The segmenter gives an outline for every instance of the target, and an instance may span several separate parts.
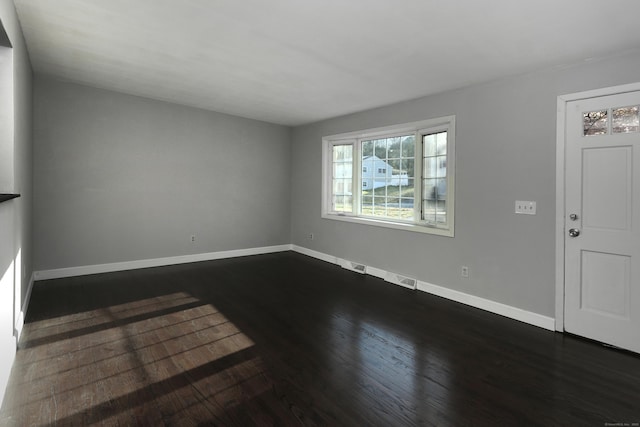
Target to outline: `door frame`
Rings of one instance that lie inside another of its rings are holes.
[[[565,200],[566,178],[566,116],[567,106],[569,102],[592,98],[619,94],[636,91],[640,91],[640,82],[629,84],[603,88],[568,94],[558,96],[557,101],[556,163],[556,221],[555,228],[556,244],[555,292],[555,331],[564,332],[565,282],[565,223],[566,211]]]

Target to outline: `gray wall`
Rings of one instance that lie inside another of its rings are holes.
[[[561,67],[432,96],[296,128],[293,132],[292,159],[292,241],[297,245],[398,273],[403,273],[427,282],[503,303],[554,318],[555,220],[555,191],[556,103],[558,95],[639,81],[640,54],[636,52],[568,67]],[[321,137],[328,135],[420,120],[456,114],[456,222],[455,239],[321,219]],[[536,216],[514,215],[514,200],[534,200],[538,202]],[[460,278],[460,265],[470,266],[470,279]],[[314,232],[314,240],[305,239],[309,232]]]
[[[31,225],[32,205],[32,75],[31,66],[12,0],[0,0],[0,19],[13,47],[13,113],[14,121],[10,163],[13,171],[11,188],[0,188],[0,192],[8,191],[22,193],[21,198],[0,204],[0,278],[7,278],[1,282],[3,287],[8,286],[12,289],[0,289],[0,335],[0,399],[4,394],[6,380],[10,371],[16,346],[16,332],[14,328],[20,315],[20,309],[24,303],[32,270],[32,229]],[[6,165],[4,159],[0,164]]]
[[[35,196],[36,270],[44,270],[284,244],[290,243],[290,128],[58,81],[44,77],[35,77]],[[189,242],[192,234],[196,235],[195,243]]]

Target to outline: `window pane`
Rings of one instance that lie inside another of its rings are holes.
[[[353,210],[353,196],[345,196],[343,200],[344,200],[344,212],[352,212]]]
[[[343,180],[339,180],[335,179],[334,178],[332,187],[333,189],[332,194],[335,195],[341,194],[340,195],[344,194],[343,185]]]
[[[333,193],[336,195],[352,195],[352,179],[333,179]]]
[[[625,133],[638,132],[639,128],[639,106],[632,106],[630,107],[625,107],[613,109],[612,114],[612,129],[613,133]]]
[[[341,212],[344,211],[344,196],[338,196],[334,195],[332,199],[332,210],[337,212]]]
[[[391,138],[388,138],[388,146],[387,157],[390,159],[395,159],[400,157],[401,155],[401,138],[399,137],[395,137]]]
[[[398,170],[394,169],[394,173],[391,178],[390,183],[390,185],[395,186],[407,186],[409,182],[409,177],[407,173],[400,170]]]
[[[347,161],[352,162],[352,145],[333,145],[333,161]]]
[[[372,215],[373,213],[373,197],[369,195],[370,196],[364,196],[363,194],[361,202],[361,210],[363,215]]]
[[[415,149],[415,135],[410,135],[406,136],[400,137],[401,141],[401,153],[402,157],[408,158],[410,157],[414,157]]]
[[[427,222],[432,223],[438,223],[442,224],[447,222],[446,201],[442,201],[424,200],[423,203],[422,219]]]
[[[428,135],[423,135],[423,156],[427,157],[436,156],[437,140],[436,134],[432,134]]]
[[[385,217],[387,213],[386,210],[386,197],[374,197],[373,212],[373,216],[376,216]]]
[[[399,159],[394,159],[386,161],[391,168],[392,172],[393,175],[397,175],[400,171],[401,169],[402,161]]]
[[[332,211],[337,212],[352,212],[352,205],[353,183],[352,179],[353,171],[353,146],[350,144],[344,144],[342,145],[334,145],[332,148],[332,156],[333,160],[332,165]]]
[[[424,159],[424,178],[434,178],[438,177],[437,170],[437,162],[436,157],[428,157]]]
[[[446,200],[447,192],[447,182],[446,178],[442,179],[442,178],[437,180],[436,187],[436,198],[439,200]]]
[[[431,223],[446,223],[447,173],[447,155],[448,147],[447,138],[448,132],[445,131],[427,135],[423,135],[423,161],[422,218],[425,221]]]
[[[437,177],[446,177],[447,175],[447,157],[445,156],[438,156],[437,158],[436,156],[437,170]]]
[[[423,199],[428,200],[435,200],[437,197],[437,180],[435,179],[424,179],[423,182]]]
[[[436,215],[435,213],[437,223],[446,223],[447,221],[446,206],[446,201],[442,200],[438,200],[436,206]]]
[[[379,158],[382,159],[386,159],[387,155],[386,153],[387,149],[387,146],[386,139],[383,139],[379,140],[375,140],[374,145],[375,143],[375,150],[374,155]]]
[[[400,213],[400,217],[403,219],[413,219],[414,213],[414,199],[412,198],[402,198],[400,201],[400,206],[401,208]]]
[[[396,196],[387,198],[387,216],[391,218],[398,219],[413,219],[413,199],[401,198]]]
[[[414,135],[407,135],[366,141],[362,141],[362,171],[361,188],[362,194],[360,211],[362,215],[393,219],[413,219],[413,190],[415,139]]]
[[[424,200],[422,208],[422,220],[431,223],[436,223],[436,212],[435,208],[437,202],[429,200]]]
[[[350,144],[346,145],[335,145],[332,147],[333,153],[333,163],[347,163],[351,164],[353,159],[353,146]]]
[[[351,178],[353,173],[352,162],[339,162],[333,164],[333,178]]]
[[[414,199],[412,198],[401,198],[400,200],[401,206],[402,208],[407,209],[413,210],[414,206]]]
[[[585,136],[608,134],[608,110],[601,110],[599,111],[595,111],[583,113],[583,130]]]
[[[413,158],[403,158],[401,161],[401,168],[398,172],[398,173],[405,174],[410,178],[414,178],[415,176],[415,168],[414,170],[415,159]]]
[[[414,188],[414,179],[408,177],[406,185],[403,184],[401,187],[401,196],[404,197],[408,197],[413,198],[415,197]]]
[[[372,141],[363,141],[362,144],[362,156],[363,158],[367,157],[375,155],[374,154],[374,142]]]
[[[436,134],[437,146],[437,154],[440,155],[446,155],[447,151],[447,132],[443,132]]]

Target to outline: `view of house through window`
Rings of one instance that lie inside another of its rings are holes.
[[[323,176],[323,218],[334,219],[453,236],[454,180],[454,116],[339,135],[324,138],[325,161]]]
[[[415,136],[412,134],[403,136],[361,141],[362,186],[361,205],[360,214],[367,216],[382,217],[402,219],[412,219],[414,214],[414,170]]]

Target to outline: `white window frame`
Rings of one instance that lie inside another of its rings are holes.
[[[451,237],[454,237],[455,225],[455,115],[444,117],[366,130],[338,134],[323,137],[322,156],[322,218],[355,223]],[[414,219],[407,221],[366,216],[359,214],[361,204],[362,186],[362,171],[361,146],[362,141],[366,140],[411,134],[415,134],[414,171]],[[429,223],[421,220],[421,211],[423,203],[422,180],[423,167],[422,136],[443,131],[447,131],[447,220],[446,224]],[[332,212],[332,148],[336,145],[353,145],[353,172],[352,176],[353,190],[353,212]]]

